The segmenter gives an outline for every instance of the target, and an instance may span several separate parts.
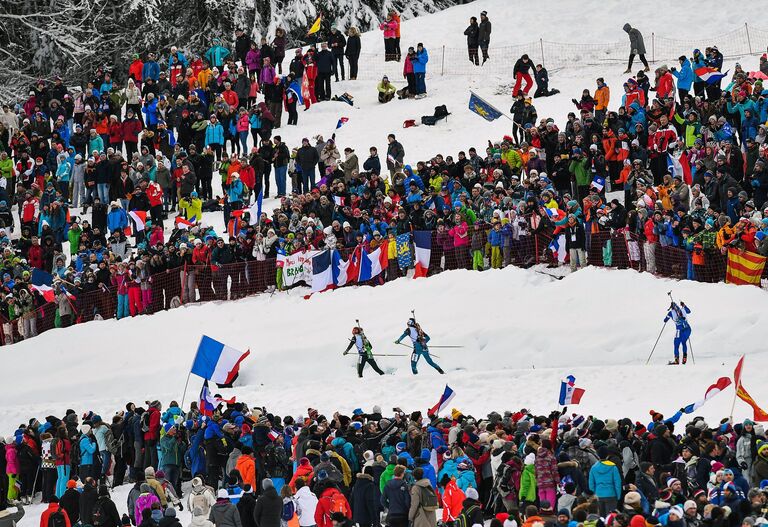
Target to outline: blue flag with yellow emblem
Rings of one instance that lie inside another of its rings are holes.
[[[407,269],[411,267],[413,260],[410,244],[410,234],[408,233],[397,235],[396,240],[396,251],[399,269]]]
[[[473,112],[479,115],[488,121],[493,121],[502,116],[501,112],[486,101],[473,92],[470,92],[471,94],[468,107]]]

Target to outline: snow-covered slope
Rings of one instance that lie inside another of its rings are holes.
[[[326,412],[379,405],[425,408],[432,405],[447,381],[457,392],[454,405],[474,413],[525,406],[541,413],[556,407],[560,379],[571,372],[588,391],[578,411],[644,420],[650,408],[669,414],[698,398],[715,378],[730,373],[740,353],[747,353],[751,366],[744,381],[758,401],[768,401],[768,390],[757,373],[765,354],[758,329],[768,324],[768,295],[756,288],[668,281],[629,271],[586,269],[558,281],[530,270],[509,268],[481,273],[457,271],[421,280],[400,280],[380,287],[346,288],[304,299],[302,290],[227,303],[192,306],[130,320],[98,322],[49,332],[9,349],[15,360],[3,360],[0,385],[12,388],[0,412],[0,429],[7,430],[34,415],[62,414],[67,408],[92,409],[106,415],[130,401],[181,399],[188,370],[202,332],[238,348],[251,350],[236,388],[231,390],[241,401],[266,406],[281,414],[300,415],[309,405]],[[669,367],[673,329],[668,326],[650,366],[644,364],[663,322],[669,289],[691,306],[696,365]],[[412,308],[435,345],[459,345],[463,348],[433,349],[447,373],[442,377],[423,363],[416,378],[409,372],[408,349],[391,343],[400,335]],[[342,357],[355,317],[360,319],[377,353],[406,355],[377,359],[389,374],[381,378],[367,371],[364,380],[356,379],[355,356]],[[712,419],[729,414],[730,394],[713,399],[700,413]],[[192,377],[186,401],[197,398],[202,380]],[[746,417],[748,408],[738,405],[736,417]]]

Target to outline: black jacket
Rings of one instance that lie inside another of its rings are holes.
[[[254,518],[254,511],[256,503],[256,499],[253,493],[244,493],[238,502],[237,507],[242,523],[242,527],[257,527]]]
[[[337,30],[336,32],[329,35],[328,42],[332,52],[334,56],[339,56],[344,54],[344,49],[346,44],[346,40],[344,36],[341,32]]]
[[[326,49],[327,50],[321,50],[316,54],[315,59],[316,64],[318,73],[327,74],[331,74],[333,70],[334,57],[331,51]]]
[[[532,61],[529,59],[527,63],[523,61],[522,57],[517,60],[514,66],[513,70],[513,74],[521,73],[524,74],[530,73],[532,66]]]
[[[79,507],[81,523],[85,525],[92,525],[93,521],[92,515],[94,506],[98,498],[97,491],[93,486],[86,485],[83,490],[79,498]]]
[[[351,505],[353,512],[353,521],[360,525],[375,524],[379,517],[378,511],[380,506],[376,499],[373,477],[366,474],[358,474],[356,482],[352,490],[352,496]]]
[[[319,161],[319,155],[316,148],[310,145],[304,145],[297,150],[296,159],[296,163],[302,170],[302,172],[306,171],[310,171],[316,166]]]
[[[253,514],[254,521],[256,527],[280,527],[281,523],[282,501],[278,495],[274,487],[265,490],[255,503]]]
[[[358,59],[360,55],[361,49],[361,41],[360,36],[349,36],[347,40],[346,47],[344,54],[350,59]]]
[[[585,249],[585,233],[583,225],[577,221],[572,227],[569,223],[565,228],[566,250],[575,249]]]
[[[478,47],[479,31],[479,26],[475,23],[470,25],[465,29],[464,33],[467,37],[467,44],[468,48],[472,49],[472,48],[476,49]]]

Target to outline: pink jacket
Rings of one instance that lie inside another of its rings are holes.
[[[18,475],[20,471],[17,451],[15,443],[10,445],[5,445],[6,471],[7,474],[11,474]]]
[[[455,247],[468,246],[471,238],[468,235],[468,228],[466,222],[462,222],[461,224],[454,227],[449,230],[449,233],[453,239]]]
[[[379,27],[384,31],[384,38],[396,38],[397,34],[398,24],[396,21],[392,20],[390,21],[386,21],[381,23]]]
[[[113,285],[117,286],[117,294],[128,294],[127,285],[129,278],[126,273],[120,273],[118,272],[113,275],[111,280]]]
[[[142,513],[143,510],[151,509],[154,502],[160,503],[160,501],[156,495],[152,493],[140,495],[136,500],[135,505],[135,514],[136,522],[141,523]]]
[[[236,125],[236,129],[238,132],[247,131],[250,129],[250,123],[249,119],[248,114],[244,114],[238,118]]]
[[[260,53],[260,51],[251,49],[247,53],[245,59],[247,67],[249,71],[255,71],[260,69],[262,63]]]
[[[404,77],[408,75],[408,74],[412,74],[414,73],[413,64],[411,60],[410,60],[406,57],[404,61],[403,62],[403,75]]]

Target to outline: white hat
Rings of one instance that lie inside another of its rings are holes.
[[[229,495],[227,490],[225,489],[219,489],[217,494],[217,498],[220,499],[229,499]]]

